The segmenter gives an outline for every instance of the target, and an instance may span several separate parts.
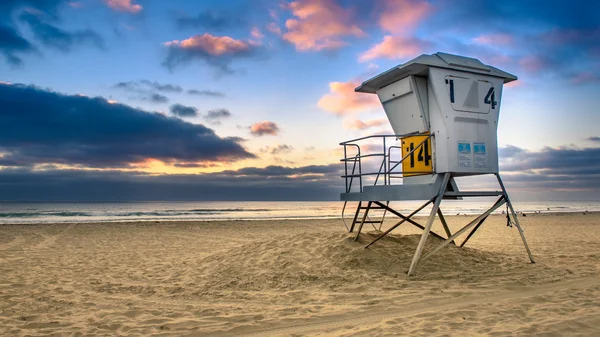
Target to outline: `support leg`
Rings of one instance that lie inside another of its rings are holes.
[[[436,214],[443,197],[447,185],[451,175],[448,171],[444,176],[437,196],[434,202],[433,207],[430,214],[419,243],[416,250],[409,268],[408,275],[412,275],[418,264],[421,254],[429,233],[431,229]]]
[[[441,209],[438,208],[438,215],[442,224],[443,227],[447,235],[447,237],[450,237],[452,235],[450,230],[445,219],[441,210]],[[452,243],[456,245],[456,244],[453,239]]]
[[[352,233],[354,231],[354,227],[356,223],[356,221],[360,212],[361,207],[362,203],[363,202],[359,201],[357,209],[352,222],[349,232]]]
[[[372,203],[373,202],[369,201],[362,218],[362,220],[358,228],[357,233],[355,237],[354,241],[357,241],[359,237],[360,233],[365,222],[369,211]]]
[[[508,205],[513,217],[514,222],[518,230],[523,242],[530,259],[531,263],[535,263],[532,254],[525,238],[524,233],[519,223],[516,212],[514,210],[512,203],[509,198],[508,194],[502,181],[499,174],[498,173],[494,174],[496,175],[497,179],[506,199]],[[507,216],[509,216],[508,213]]]

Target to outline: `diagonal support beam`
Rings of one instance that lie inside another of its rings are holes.
[[[444,192],[446,191],[447,185],[451,176],[451,172],[445,172],[438,194],[435,199],[432,209],[426,224],[422,235],[412,260],[408,273],[409,276],[412,275],[417,266],[423,250],[425,244],[433,223],[435,216],[443,198]]]
[[[503,183],[498,173],[494,174],[496,175],[497,179],[507,201],[507,203],[513,216],[513,218],[514,222],[517,227],[525,247],[530,259],[531,263],[535,263],[531,252],[524,235],[524,232],[521,227],[518,220],[516,212],[514,210],[512,203],[509,198],[507,192]]]
[[[400,213],[377,201],[375,203],[389,212],[403,219],[397,223],[386,231],[373,241],[364,248],[367,248],[377,241],[381,239],[403,223],[408,222],[422,229],[425,228],[412,220],[410,218],[416,214],[428,205],[434,200],[431,199],[416,210],[407,216],[404,216]]]
[[[424,261],[454,240],[457,237],[473,226],[481,220],[486,217],[498,208],[503,205],[506,201],[503,195],[492,207],[482,214],[480,215],[450,237],[426,255],[422,260]]]
[[[450,237],[452,235],[450,230],[445,219],[441,210],[441,209],[438,208],[438,216],[447,235],[447,237]],[[453,239],[452,243],[453,242],[456,246],[456,244]]]
[[[463,247],[472,236],[479,228],[487,218],[488,217],[483,217],[472,230],[461,244],[460,247]]]

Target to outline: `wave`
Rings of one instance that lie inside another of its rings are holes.
[[[274,209],[260,208],[256,209],[234,208],[230,208],[216,209],[201,209],[179,210],[165,210],[143,211],[122,212],[100,211],[91,212],[77,211],[52,211],[30,212],[0,212],[0,218],[28,218],[51,217],[91,217],[95,216],[106,217],[145,217],[149,216],[156,217],[171,217],[191,215],[215,215],[227,213],[245,212],[249,212],[253,213],[258,212],[270,212]]]

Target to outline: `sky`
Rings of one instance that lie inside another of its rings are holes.
[[[600,200],[600,3],[588,1],[503,1],[339,0],[255,1],[65,0],[1,0],[0,5],[0,201],[209,200],[336,200],[343,189],[340,142],[372,134],[393,133],[376,96],[353,91],[361,82],[420,55],[444,52],[472,57],[513,74],[520,79],[504,87],[498,132],[500,170],[510,192],[525,200]],[[490,180],[477,180],[472,186],[492,187]]]

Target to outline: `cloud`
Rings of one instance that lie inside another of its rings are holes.
[[[334,0],[298,0],[290,3],[287,7],[295,18],[288,19],[285,23],[287,30],[283,35],[283,39],[295,45],[297,51],[315,51],[337,49],[347,44],[342,38],[347,36],[362,37],[366,35],[364,31],[355,24],[354,11],[343,8],[337,4]],[[276,31],[273,26],[271,31]]]
[[[170,112],[174,115],[181,117],[196,117],[197,115],[197,110],[195,107],[180,105],[182,104],[175,104],[170,106]]]
[[[225,73],[230,73],[233,71],[228,67],[232,60],[238,58],[247,58],[253,56],[256,51],[256,47],[247,42],[241,40],[237,40],[227,36],[214,36],[208,33],[201,35],[195,35],[183,41],[175,40],[167,42],[164,45],[168,48],[166,57],[163,63],[166,67],[172,70],[182,64],[188,63],[194,60],[201,60]]]
[[[315,165],[299,167],[270,166],[263,168],[248,167],[243,169],[201,174],[179,174],[159,175],[111,170],[33,170],[24,168],[12,169],[0,169],[0,200],[57,201],[77,200],[84,201],[150,201],[161,200],[168,201],[233,200],[241,201],[256,200],[339,200],[339,193],[343,190],[340,165],[336,163],[331,165]],[[189,164],[185,162],[180,165]]]
[[[318,102],[318,106],[322,109],[339,115],[351,113],[361,112],[373,109],[380,106],[379,100],[378,100],[376,95],[373,95],[354,92],[354,89],[360,85],[360,82],[352,80],[348,82],[332,82],[329,84],[330,92],[324,95]]]
[[[514,38],[512,35],[504,33],[498,33],[494,34],[482,34],[472,40],[476,43],[483,45],[491,45],[495,46],[499,45],[504,46],[509,46],[514,43]]]
[[[22,59],[17,55],[23,53],[30,53],[35,51],[35,48],[14,29],[8,26],[0,24],[0,52],[5,58],[8,63],[15,66],[22,64]]]
[[[169,101],[168,97],[157,93],[152,93],[145,96],[141,96],[140,99],[149,101],[153,103],[166,103]]]
[[[382,12],[379,20],[379,24],[382,30],[395,34],[403,34],[409,32],[413,29],[428,15],[432,12],[433,8],[428,2],[422,1],[400,0],[385,0]]]
[[[600,137],[594,136],[590,137],[589,137],[585,140],[596,142],[600,142]]]
[[[223,97],[226,95],[225,94],[221,92],[208,90],[203,90],[191,89],[187,91],[188,94],[193,95],[203,96],[214,97]]]
[[[426,49],[430,47],[430,43],[420,39],[412,37],[394,36],[386,35],[381,43],[376,44],[359,56],[359,62],[365,62],[380,58],[385,58],[394,60],[399,59],[410,58],[420,54]]]
[[[160,83],[156,81],[144,80],[136,81],[119,82],[112,87],[116,88],[123,89],[130,92],[141,93],[148,93],[156,91],[167,93],[180,93],[184,90],[181,86],[172,84],[166,84]]]
[[[90,29],[79,31],[66,31],[55,26],[42,19],[41,15],[34,14],[31,12],[25,12],[19,16],[20,21],[28,24],[35,38],[45,46],[57,49],[66,52],[70,51],[74,46],[84,44],[89,44],[101,49],[104,49],[104,39],[98,34]]]
[[[356,119],[347,121],[343,124],[346,129],[353,130],[364,130],[369,128],[382,126],[384,125],[388,125],[388,120],[384,118],[385,119],[380,119],[365,121],[360,120]]]
[[[292,146],[284,144],[280,144],[274,147],[266,146],[265,148],[261,148],[258,152],[265,153],[275,155],[282,154],[286,154],[291,153],[294,149]]]
[[[264,121],[253,124],[250,128],[250,133],[255,136],[272,135],[277,135],[280,131],[279,127],[276,123],[269,121]]]
[[[52,164],[79,165],[91,167],[122,167],[152,159],[168,162],[177,161],[192,162],[211,161],[232,161],[255,157],[240,145],[242,139],[234,137],[220,138],[213,130],[202,125],[191,124],[177,118],[169,118],[159,113],[152,113],[117,103],[112,104],[102,98],[62,94],[37,88],[32,86],[0,84],[0,100],[2,108],[0,115],[0,152],[4,155],[0,158],[26,165],[48,163]]]
[[[220,124],[223,119],[226,119],[231,117],[232,115],[230,111],[226,109],[215,109],[209,110],[205,116],[204,117],[205,120],[211,124],[216,125]]]
[[[140,4],[131,3],[135,0],[105,0],[105,3],[111,8],[117,11],[133,13],[134,14],[140,12],[143,8]]]
[[[238,27],[247,25],[246,21],[242,18],[237,16],[233,13],[223,13],[212,10],[208,10],[200,13],[195,16],[191,16],[183,15],[175,19],[175,23],[179,29],[185,29],[189,28],[196,29],[206,29],[212,31],[222,31],[226,29]]]

